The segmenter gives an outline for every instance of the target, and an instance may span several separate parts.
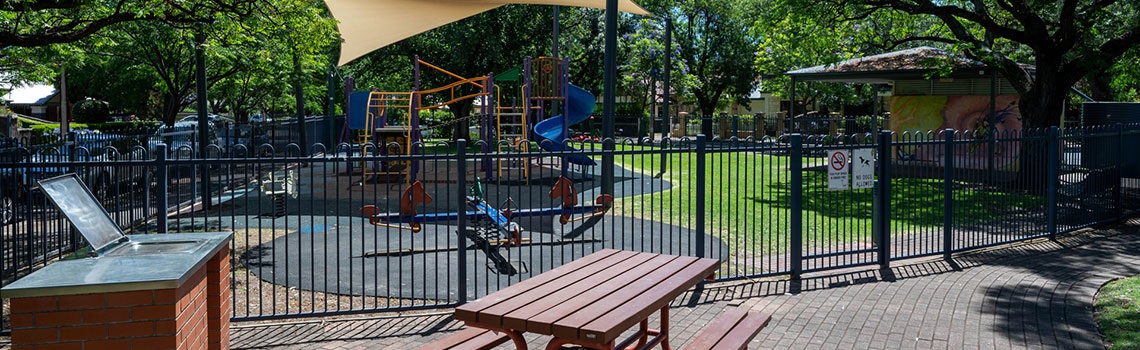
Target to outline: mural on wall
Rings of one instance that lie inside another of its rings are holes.
[[[995,112],[991,114],[990,96],[965,96],[896,96],[891,98],[891,110],[890,127],[898,136],[900,142],[942,139],[941,132],[946,129],[956,130],[956,140],[961,143],[955,149],[955,168],[988,169],[991,159],[996,170],[1017,171],[1020,144],[1013,140],[1023,127],[1018,105],[1019,95],[997,95]],[[902,146],[897,148],[896,158],[906,161],[944,162],[944,145],[930,144]]]

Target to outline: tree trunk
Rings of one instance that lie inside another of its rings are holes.
[[[713,124],[712,117],[714,117],[717,100],[714,98],[698,91],[694,93],[695,97],[697,100],[699,108],[701,112],[701,133],[710,139],[713,135]]]
[[[449,108],[452,112],[456,120],[463,119],[470,115],[473,107],[472,101],[468,100],[463,100],[449,105]],[[453,130],[452,141],[456,142],[460,139],[469,139],[469,122],[465,120],[453,124],[454,129]]]
[[[161,119],[166,126],[171,126],[175,123],[178,112],[181,106],[180,95],[169,93],[163,93],[163,107]]]

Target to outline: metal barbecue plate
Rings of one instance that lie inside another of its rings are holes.
[[[96,252],[100,252],[104,248],[115,243],[129,241],[129,239],[112,219],[86,186],[85,186],[74,173],[43,180],[37,182],[53,204],[69,219],[72,224],[82,235]]]

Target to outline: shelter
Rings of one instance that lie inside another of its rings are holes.
[[[338,29],[343,39],[338,65],[343,65],[370,52],[423,32],[508,4],[564,5],[606,9],[606,0],[465,0],[461,1],[447,0],[325,0],[332,15],[339,21]],[[623,12],[649,16],[649,13],[631,0],[618,0],[618,9]]]
[[[880,84],[891,87],[888,108],[890,114],[889,129],[897,133],[917,134],[948,129],[963,131],[995,131],[1000,132],[1008,130],[1020,130],[1022,126],[1018,103],[1020,96],[1008,81],[1001,78],[999,73],[978,61],[952,55],[943,50],[930,47],[919,47],[911,49],[852,59],[832,64],[812,67],[786,72],[793,80],[792,94],[794,95],[794,81],[811,81]],[[1003,153],[1002,159],[1008,160],[998,165],[999,170],[1015,170],[1018,148],[1010,145],[1009,149],[991,150],[995,153]],[[939,162],[937,154],[916,148],[900,151],[902,157],[922,161]],[[949,68],[949,74],[931,78],[939,67]],[[1022,65],[1032,73],[1033,66]],[[983,157],[987,151],[977,154]],[[974,164],[962,162],[957,164]]]

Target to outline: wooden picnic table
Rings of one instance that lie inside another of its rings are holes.
[[[668,350],[669,302],[714,273],[720,265],[720,260],[606,249],[589,255],[458,307],[454,317],[468,325],[507,333],[518,349],[528,349],[523,334],[528,332],[554,336],[546,349],[556,349],[567,343],[595,349],[623,348],[637,340],[638,347],[659,344]],[[649,329],[648,318],[656,311],[660,311],[660,329]],[[616,340],[622,333],[639,324],[639,328],[636,334],[620,342]]]

